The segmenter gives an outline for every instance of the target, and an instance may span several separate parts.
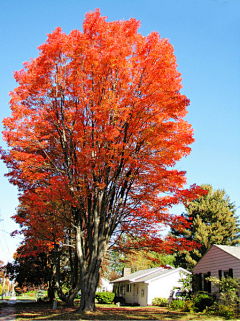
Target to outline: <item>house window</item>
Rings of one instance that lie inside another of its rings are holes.
[[[115,285],[113,290],[116,296],[119,294],[119,288],[117,284],[116,287]]]
[[[193,282],[193,287],[195,292],[200,291],[205,291],[209,293],[211,293],[211,282],[206,279],[211,276],[211,272],[207,272],[209,273],[201,273],[194,275]]]
[[[123,285],[121,285],[120,288],[120,293],[118,294],[122,295],[123,293]]]
[[[219,270],[218,272],[220,281],[223,277],[225,278],[229,277],[233,278],[233,269],[231,268],[228,270]],[[224,287],[220,287],[219,290],[219,292],[222,292],[224,289]]]
[[[131,284],[127,284],[126,287],[126,292],[131,292]]]
[[[144,297],[144,290],[145,289],[141,290],[141,297]]]
[[[233,277],[233,269],[228,269],[230,270],[223,271],[223,274],[225,278],[229,276],[229,277]]]
[[[233,269],[229,268],[231,269],[226,270],[222,271],[224,270],[220,270],[218,271],[219,275],[219,276],[220,281],[222,277],[223,277],[227,278],[228,276],[233,277]]]

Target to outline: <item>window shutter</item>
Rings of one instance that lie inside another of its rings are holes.
[[[199,283],[199,275],[197,274],[193,274],[192,279],[192,288],[194,293],[196,293],[198,291]]]
[[[218,271],[219,276],[219,280],[221,280],[223,276],[223,271],[221,270]],[[219,288],[219,292],[222,292],[222,290],[220,286]]]
[[[211,281],[208,281],[208,293],[211,293]],[[211,272],[208,272],[208,277],[211,277]]]
[[[229,270],[229,276],[233,278],[233,269],[231,267]]]
[[[223,271],[221,270],[218,271],[219,277],[220,281],[221,280],[223,275]]]
[[[203,290],[202,281],[203,277],[202,279],[202,273],[199,273],[199,290],[202,291]]]

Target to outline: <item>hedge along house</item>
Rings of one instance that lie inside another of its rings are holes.
[[[170,266],[164,267],[159,267],[143,270],[138,271],[134,273],[131,273],[131,269],[124,269],[124,276],[111,282],[114,284],[113,292],[115,293],[117,299],[121,299],[120,301],[124,300],[126,304],[137,305],[143,306],[152,305],[152,300],[156,297],[169,298],[172,292],[173,288],[181,288],[182,286],[180,279],[185,277],[187,274],[191,274],[190,272],[182,268],[174,268]]]
[[[223,245],[213,245],[205,255],[201,259],[196,265],[193,270],[194,288],[195,291],[205,291],[212,294],[218,289],[212,287],[211,282],[207,281],[207,277],[216,277],[220,278],[229,276],[234,277],[240,278],[240,247]]]

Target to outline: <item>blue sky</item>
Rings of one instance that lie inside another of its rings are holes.
[[[141,27],[139,31],[145,36],[152,31],[158,31],[161,37],[169,39],[174,48],[178,64],[178,70],[182,73],[183,92],[191,101],[187,118],[194,128],[196,141],[192,146],[192,153],[178,164],[176,168],[187,171],[188,185],[195,183],[199,184],[208,183],[212,184],[214,189],[225,189],[231,200],[235,202],[236,206],[240,207],[240,190],[239,186],[240,178],[240,151],[239,147],[240,127],[240,0],[103,0],[99,1],[83,0],[0,0],[1,19],[0,24],[0,39],[1,43],[0,56],[0,120],[10,115],[8,103],[9,99],[9,91],[13,90],[16,86],[13,76],[13,72],[22,68],[22,63],[36,57],[38,53],[36,48],[47,40],[46,34],[52,32],[58,25],[67,33],[74,29],[82,30],[82,24],[85,13],[100,7],[101,14],[108,17],[108,21],[127,19],[132,17],[141,21]],[[10,185],[4,175],[8,171],[1,161],[0,166],[0,229],[0,259],[6,261],[12,259],[12,255],[21,239],[17,238],[11,238],[9,233],[18,228],[10,218],[15,212],[17,202],[17,189]],[[174,208],[173,212],[180,213],[183,208]],[[0,145],[5,146],[3,141],[0,136]]]

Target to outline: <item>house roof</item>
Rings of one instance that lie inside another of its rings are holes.
[[[155,271],[157,272],[151,274],[144,277],[142,277],[135,281],[136,283],[141,282],[146,282],[151,281],[155,279],[159,278],[168,274],[170,274],[180,270],[181,271],[185,271],[183,272],[191,274],[190,272],[181,268],[176,268],[170,267],[172,268],[162,268],[158,271]]]
[[[127,275],[113,281],[111,282],[113,283],[115,282],[130,281],[137,278],[145,276],[149,274],[151,274],[160,269],[160,267],[155,267],[157,268],[152,268],[144,270],[142,270],[129,274],[127,274]]]
[[[113,281],[111,282],[118,282],[129,281],[130,283],[135,282],[133,283],[148,282],[168,274],[171,273],[175,272],[177,270],[181,270],[187,273],[191,273],[181,268],[176,269],[171,266],[166,266],[168,267],[160,267],[143,270],[130,274]]]
[[[213,246],[215,246],[231,255],[239,259],[240,259],[240,247],[236,246],[219,245],[217,245],[213,244],[215,245]]]
[[[144,282],[149,281],[153,279],[157,278],[169,273],[171,271],[172,273],[173,269],[172,268],[170,269],[161,268],[158,272],[157,270],[156,272],[146,276],[144,276],[135,281],[136,282]]]

